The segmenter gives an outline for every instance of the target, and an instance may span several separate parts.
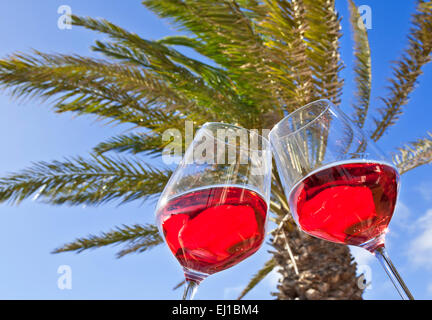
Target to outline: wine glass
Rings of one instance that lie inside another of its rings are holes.
[[[308,234],[328,241],[365,248],[377,257],[403,299],[414,299],[389,257],[385,248],[385,236],[396,205],[399,189],[399,175],[397,170],[371,140],[367,138],[360,128],[354,123],[338,108],[326,100],[319,100],[306,105],[290,114],[278,123],[269,134],[278,172],[282,181],[292,214],[299,227]]]
[[[183,268],[186,281],[183,299],[192,299],[200,282],[209,275],[231,267],[255,253],[264,241],[271,184],[271,149],[269,141],[254,131],[223,123],[206,123],[199,129],[181,161],[165,187],[157,204],[156,213],[157,224],[169,248]]]

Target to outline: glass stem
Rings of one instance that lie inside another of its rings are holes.
[[[193,300],[195,294],[199,285],[199,283],[195,281],[191,280],[186,280],[185,288],[183,296],[183,300]]]
[[[393,264],[390,259],[384,246],[380,246],[373,251],[373,253],[378,259],[383,267],[396,288],[398,292],[403,300],[414,300],[414,298]]]

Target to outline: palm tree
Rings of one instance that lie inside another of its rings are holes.
[[[77,157],[49,163],[40,162],[20,172],[10,174],[0,179],[0,202],[18,203],[34,195],[53,205],[100,205],[112,201],[124,202],[154,198],[161,192],[171,173],[169,169],[156,167],[143,162],[141,155],[160,157],[167,142],[161,139],[166,129],[176,128],[184,132],[185,120],[192,121],[196,127],[208,121],[221,121],[257,129],[270,128],[286,114],[307,103],[324,97],[339,105],[343,86],[340,72],[343,66],[339,52],[339,40],[341,36],[340,18],[335,9],[335,0],[231,0],[211,1],[189,0],[144,0],[143,4],[162,18],[168,19],[184,33],[154,41],[147,40],[105,20],[73,16],[73,24],[108,35],[109,40],[95,42],[91,49],[102,54],[104,59],[97,59],[76,55],[48,54],[37,51],[27,54],[16,53],[0,60],[0,85],[14,96],[29,97],[37,96],[50,99],[57,113],[69,112],[79,115],[91,114],[98,118],[114,124],[126,123],[135,128],[133,132],[114,137],[96,146],[88,158]],[[357,283],[363,279],[356,276],[356,265],[347,247],[322,241],[299,232],[290,216],[289,208],[276,172],[274,171],[271,202],[272,219],[279,225],[272,233],[273,256],[253,277],[239,298],[243,296],[276,267],[282,276],[275,296],[280,299],[361,299],[362,289]],[[408,45],[399,61],[395,62],[386,95],[381,98],[382,106],[374,115],[370,136],[375,142],[399,119],[424,65],[431,61],[432,39],[432,0],[417,0],[417,9],[413,15]],[[162,243],[156,227],[150,224],[117,227],[98,235],[79,238],[56,249],[56,253],[70,251],[80,252],[88,249],[121,243],[125,244],[118,257],[134,252],[142,252]],[[368,115],[371,86],[371,57],[367,34],[353,0],[349,1],[354,42],[356,98],[351,110],[345,109],[360,127],[364,127]],[[432,135],[425,134],[423,138],[399,148],[394,155],[394,162],[402,173],[432,161]],[[177,47],[189,47],[206,58],[207,63],[184,55]],[[113,152],[130,154],[113,156]]]

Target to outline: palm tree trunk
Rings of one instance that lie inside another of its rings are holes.
[[[363,290],[359,284],[361,281],[362,276],[356,276],[356,263],[353,259],[347,246],[324,241],[310,236],[301,231],[296,227],[294,222],[290,219],[284,223],[282,227],[277,229],[273,234],[274,238],[273,245],[276,251],[271,253],[273,253],[278,266],[278,271],[282,276],[277,287],[279,292],[271,294],[282,300],[288,300],[297,299],[306,300],[327,299],[331,300],[350,299],[357,300],[362,299]],[[294,258],[294,264],[292,258]]]

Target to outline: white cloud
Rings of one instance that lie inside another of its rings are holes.
[[[275,290],[279,280],[281,278],[281,274],[277,271],[278,269],[276,268],[269,273],[258,285],[256,285],[258,286],[251,290],[261,290],[257,288],[261,286],[263,287],[261,288],[265,287],[265,291],[269,289],[274,291]],[[243,284],[238,286],[230,287],[224,289],[224,299],[230,300],[235,299],[237,299],[240,294],[247,284]]]
[[[392,218],[392,224],[396,225],[399,227],[406,228],[410,226],[409,222],[411,218],[411,211],[407,205],[401,201],[398,201],[395,210],[394,214]]]
[[[365,283],[360,279],[358,281],[358,285],[361,286],[367,285],[363,288],[365,288],[367,292],[373,289],[372,282],[372,269],[369,264],[375,259],[374,255],[369,252],[366,249],[354,246],[349,246],[352,255],[357,263],[357,275],[363,274]]]
[[[391,246],[391,242],[395,239],[399,238],[400,236],[405,237],[407,232],[411,233],[416,230],[415,226],[412,222],[413,218],[410,208],[402,201],[398,201],[391,221],[389,227],[387,231],[388,233],[386,236],[386,246],[387,248]]]
[[[229,300],[233,300],[237,299],[241,292],[244,288],[246,286],[242,285],[240,286],[224,288],[224,299]]]
[[[421,182],[416,188],[424,199],[428,201],[432,200],[432,183],[430,182]]]
[[[373,254],[372,254],[368,251],[365,249],[358,247],[353,246],[349,246],[351,253],[355,259],[355,260],[359,266],[364,265],[369,265],[370,263],[374,258]]]
[[[279,281],[282,277],[283,276],[279,273],[277,268],[274,268],[267,276],[267,283],[270,288],[273,289],[278,285]]]
[[[432,209],[429,209],[424,216],[420,217],[415,223],[415,227],[418,234],[412,241],[410,241],[408,254],[410,258],[410,260],[414,265],[432,269]]]
[[[427,292],[428,294],[432,294],[432,283],[430,283],[427,288]]]

